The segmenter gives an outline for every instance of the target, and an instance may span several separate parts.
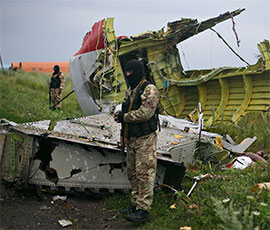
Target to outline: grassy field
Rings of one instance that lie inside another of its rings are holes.
[[[43,120],[52,120],[52,122],[64,119],[68,117],[78,117],[83,116],[79,105],[77,101],[75,93],[72,94],[62,102],[62,109],[53,111],[49,109],[49,90],[50,74],[34,73],[24,73],[19,71],[17,72],[8,72],[0,74],[0,94],[1,98],[0,105],[0,117],[19,123]],[[65,77],[65,86],[62,95],[62,97],[74,89],[70,77]]]
[[[246,229],[270,229],[270,192],[264,189],[260,190],[255,186],[257,183],[270,182],[270,162],[268,159],[268,166],[258,163],[243,170],[237,170],[233,169],[221,170],[218,167],[198,164],[187,169],[186,176],[182,182],[182,191],[168,193],[161,190],[156,190],[153,206],[151,213],[151,222],[147,223],[139,228],[150,230],[165,229],[179,229],[184,226],[189,226],[193,229],[233,229],[237,230]],[[49,105],[48,88],[50,75],[42,74],[15,72],[0,73],[0,117],[19,123],[24,122],[43,120],[49,120],[56,121],[72,117],[79,117],[83,115],[74,94],[64,100],[62,109],[53,111],[49,110]],[[270,115],[266,113],[252,114],[246,116],[238,125],[220,125],[210,130],[222,134],[230,134],[238,143],[246,137],[251,137],[256,136],[258,138],[248,151],[255,151],[262,150],[270,154]],[[106,199],[108,207],[116,212],[120,209],[129,205],[129,196],[121,194],[116,194]],[[189,178],[206,173],[210,173],[212,178],[199,183],[194,190],[189,198],[185,195],[191,187],[194,181]],[[71,80],[67,78],[63,95],[69,93],[73,88]]]

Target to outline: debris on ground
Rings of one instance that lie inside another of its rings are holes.
[[[256,136],[252,138],[246,138],[239,144],[234,144],[230,143],[225,140],[223,140],[223,147],[228,150],[235,153],[243,153],[246,149],[252,145],[257,138]]]
[[[264,182],[266,183],[262,183],[256,184],[256,188],[257,187],[262,190],[262,189],[266,189],[266,190],[270,191],[270,182]]]
[[[172,209],[176,209],[176,203],[173,204],[168,208]]]
[[[70,192],[67,200],[62,202],[56,202],[51,205],[52,198],[55,194],[55,191],[48,188],[43,194],[45,199],[39,200],[34,187],[28,185],[27,189],[19,189],[13,184],[0,180],[1,185],[0,194],[0,215],[1,213],[0,229],[11,229],[15,230],[20,229],[57,230],[64,229],[68,230],[75,229],[86,230],[95,229],[106,229],[110,230],[121,229],[127,229],[134,230],[138,228],[123,218],[112,218],[113,215],[111,210],[105,209],[107,206],[104,196],[96,196],[76,191]],[[64,227],[60,225],[59,220],[68,220],[72,222],[72,225]]]
[[[179,230],[189,230],[193,229],[189,226],[184,226],[179,228],[181,229]]]
[[[212,178],[212,175],[209,173],[208,173],[204,175],[201,175],[194,177],[195,182],[194,183],[191,188],[187,194],[187,197],[189,197],[191,193],[194,189],[196,185],[197,185],[199,181],[208,179]]]
[[[72,222],[68,220],[63,219],[58,221],[61,226],[64,227],[72,225]]]
[[[57,196],[53,196],[53,199],[54,201],[58,200],[62,200],[63,201],[67,199],[67,196],[63,196],[55,195]]]
[[[229,168],[231,167],[235,169],[244,169],[250,165],[251,165],[253,161],[252,160],[250,157],[246,156],[240,156],[238,157],[237,157],[235,161],[229,166],[227,167]]]
[[[267,160],[263,157],[267,157],[266,156],[264,153],[262,154],[261,155],[262,151],[255,153],[250,152],[244,153],[241,155],[249,157],[253,160],[251,161],[258,162],[264,162],[262,163],[267,164]]]

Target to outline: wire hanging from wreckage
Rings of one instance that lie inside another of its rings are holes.
[[[211,30],[217,34],[218,36],[228,47],[238,58],[244,62],[249,66],[250,64],[239,55],[226,41],[217,31],[212,28],[209,29]],[[233,15],[230,12],[230,16],[233,24],[232,29],[235,35],[238,48],[240,45],[240,40],[238,36],[236,31],[235,26],[236,25],[234,21]]]
[[[250,64],[246,61],[232,48],[226,41],[217,31],[212,28],[209,28],[218,35],[218,37],[227,45],[225,46],[229,46],[228,47],[238,58],[244,62],[249,66]]]
[[[230,12],[230,16],[233,24],[232,29],[235,35],[237,42],[237,46],[239,47],[240,46],[240,42],[241,42],[238,37],[235,27],[235,24],[234,19],[232,14]]]

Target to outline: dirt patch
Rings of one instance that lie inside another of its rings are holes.
[[[26,189],[19,189],[7,182],[1,181],[1,195],[0,199],[1,203],[1,221],[0,230],[41,229],[51,230],[56,229],[63,229],[67,230],[74,229],[138,229],[138,227],[127,221],[122,217],[118,215],[116,211],[113,211],[106,208],[104,195],[102,196],[93,196],[80,193],[60,194],[63,199],[63,196],[67,196],[66,200],[59,199],[55,200],[53,198],[58,195],[50,192],[42,191],[43,199],[38,196],[35,188],[31,187]],[[73,225],[62,227],[58,221],[63,219],[71,221]]]

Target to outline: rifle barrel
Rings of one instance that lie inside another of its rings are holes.
[[[66,95],[60,100],[52,106],[51,105],[50,109],[54,109],[56,105],[57,105],[70,95],[75,91],[74,89]]]

